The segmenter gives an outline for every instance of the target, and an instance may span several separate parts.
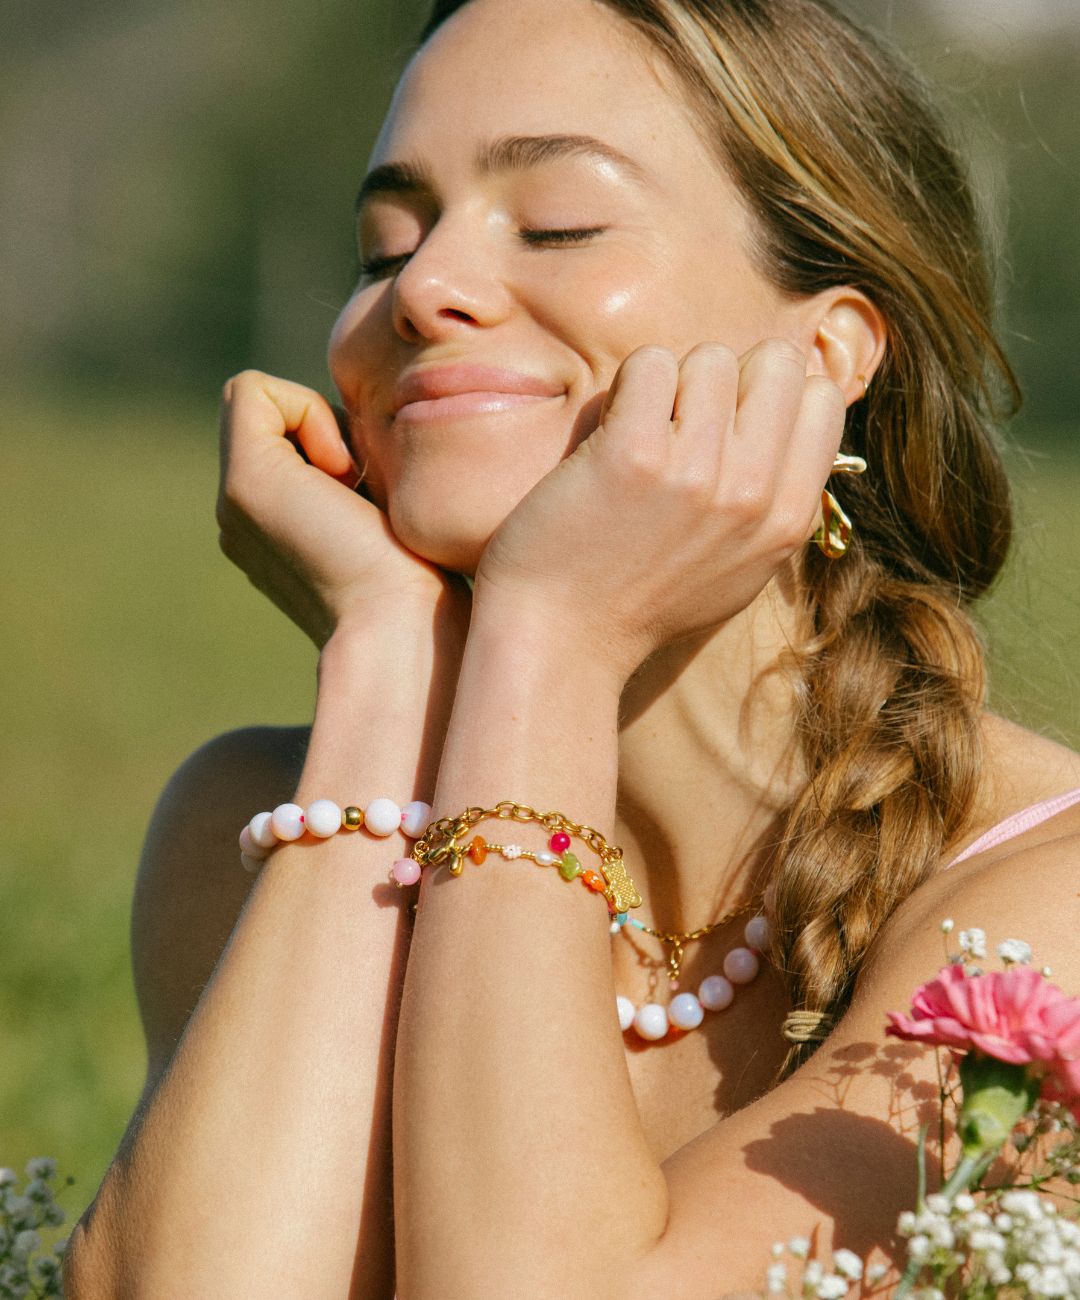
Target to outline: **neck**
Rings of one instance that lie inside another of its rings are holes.
[[[709,924],[743,904],[760,904],[767,852],[779,828],[779,818],[802,783],[802,768],[793,726],[794,708],[790,674],[781,669],[782,656],[803,637],[802,616],[794,600],[773,583],[746,611],[723,626],[664,648],[642,665],[623,691],[620,730],[619,790],[615,842],[621,845],[643,901],[639,916],[655,929],[686,932]]]

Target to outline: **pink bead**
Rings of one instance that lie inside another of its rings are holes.
[[[705,978],[699,987],[698,997],[702,1005],[707,1009],[713,1011],[720,1011],[731,1005],[735,995],[733,986],[730,981],[723,976],[714,974]]]
[[[771,929],[768,919],[762,915],[757,915],[747,922],[744,931],[744,935],[747,945],[752,949],[763,951],[769,946],[771,939]]]
[[[571,842],[570,836],[564,832],[556,832],[551,837],[549,841],[549,846],[552,851],[560,854],[569,849]]]
[[[273,815],[269,812],[261,812],[252,817],[249,827],[253,841],[261,848],[272,849],[277,845],[278,841],[271,824]]]
[[[756,954],[749,948],[738,947],[731,950],[726,956],[723,963],[723,970],[726,977],[734,984],[747,984],[753,980],[759,971],[759,960]]]
[[[421,867],[416,861],[410,858],[403,858],[394,862],[391,873],[395,881],[402,887],[412,886],[419,881],[421,874]]]
[[[254,838],[250,826],[245,826],[239,835],[239,844],[242,854],[256,861],[264,860],[268,855],[270,850],[259,845]]]

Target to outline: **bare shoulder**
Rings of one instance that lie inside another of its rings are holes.
[[[237,834],[253,814],[290,798],[297,784],[309,736],[308,727],[252,727],[218,736],[191,755],[171,778],[157,804],[147,834],[135,884],[131,923],[133,976],[148,1051],[148,1087],[165,1066],[234,927],[254,880],[240,865]]]

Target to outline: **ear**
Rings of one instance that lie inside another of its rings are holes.
[[[813,332],[808,358],[808,373],[826,375],[844,392],[848,406],[862,399],[884,354],[888,333],[884,318],[878,308],[860,291],[849,286],[839,286],[814,296],[805,303],[807,314],[804,322],[808,333]]]

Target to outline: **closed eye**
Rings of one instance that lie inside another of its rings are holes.
[[[607,227],[552,229],[547,230],[526,228],[519,231],[519,236],[526,245],[533,248],[558,247],[571,247],[603,233]],[[412,253],[406,253],[392,256],[361,259],[359,265],[359,276],[364,279],[377,279],[397,272],[408,260]]]

